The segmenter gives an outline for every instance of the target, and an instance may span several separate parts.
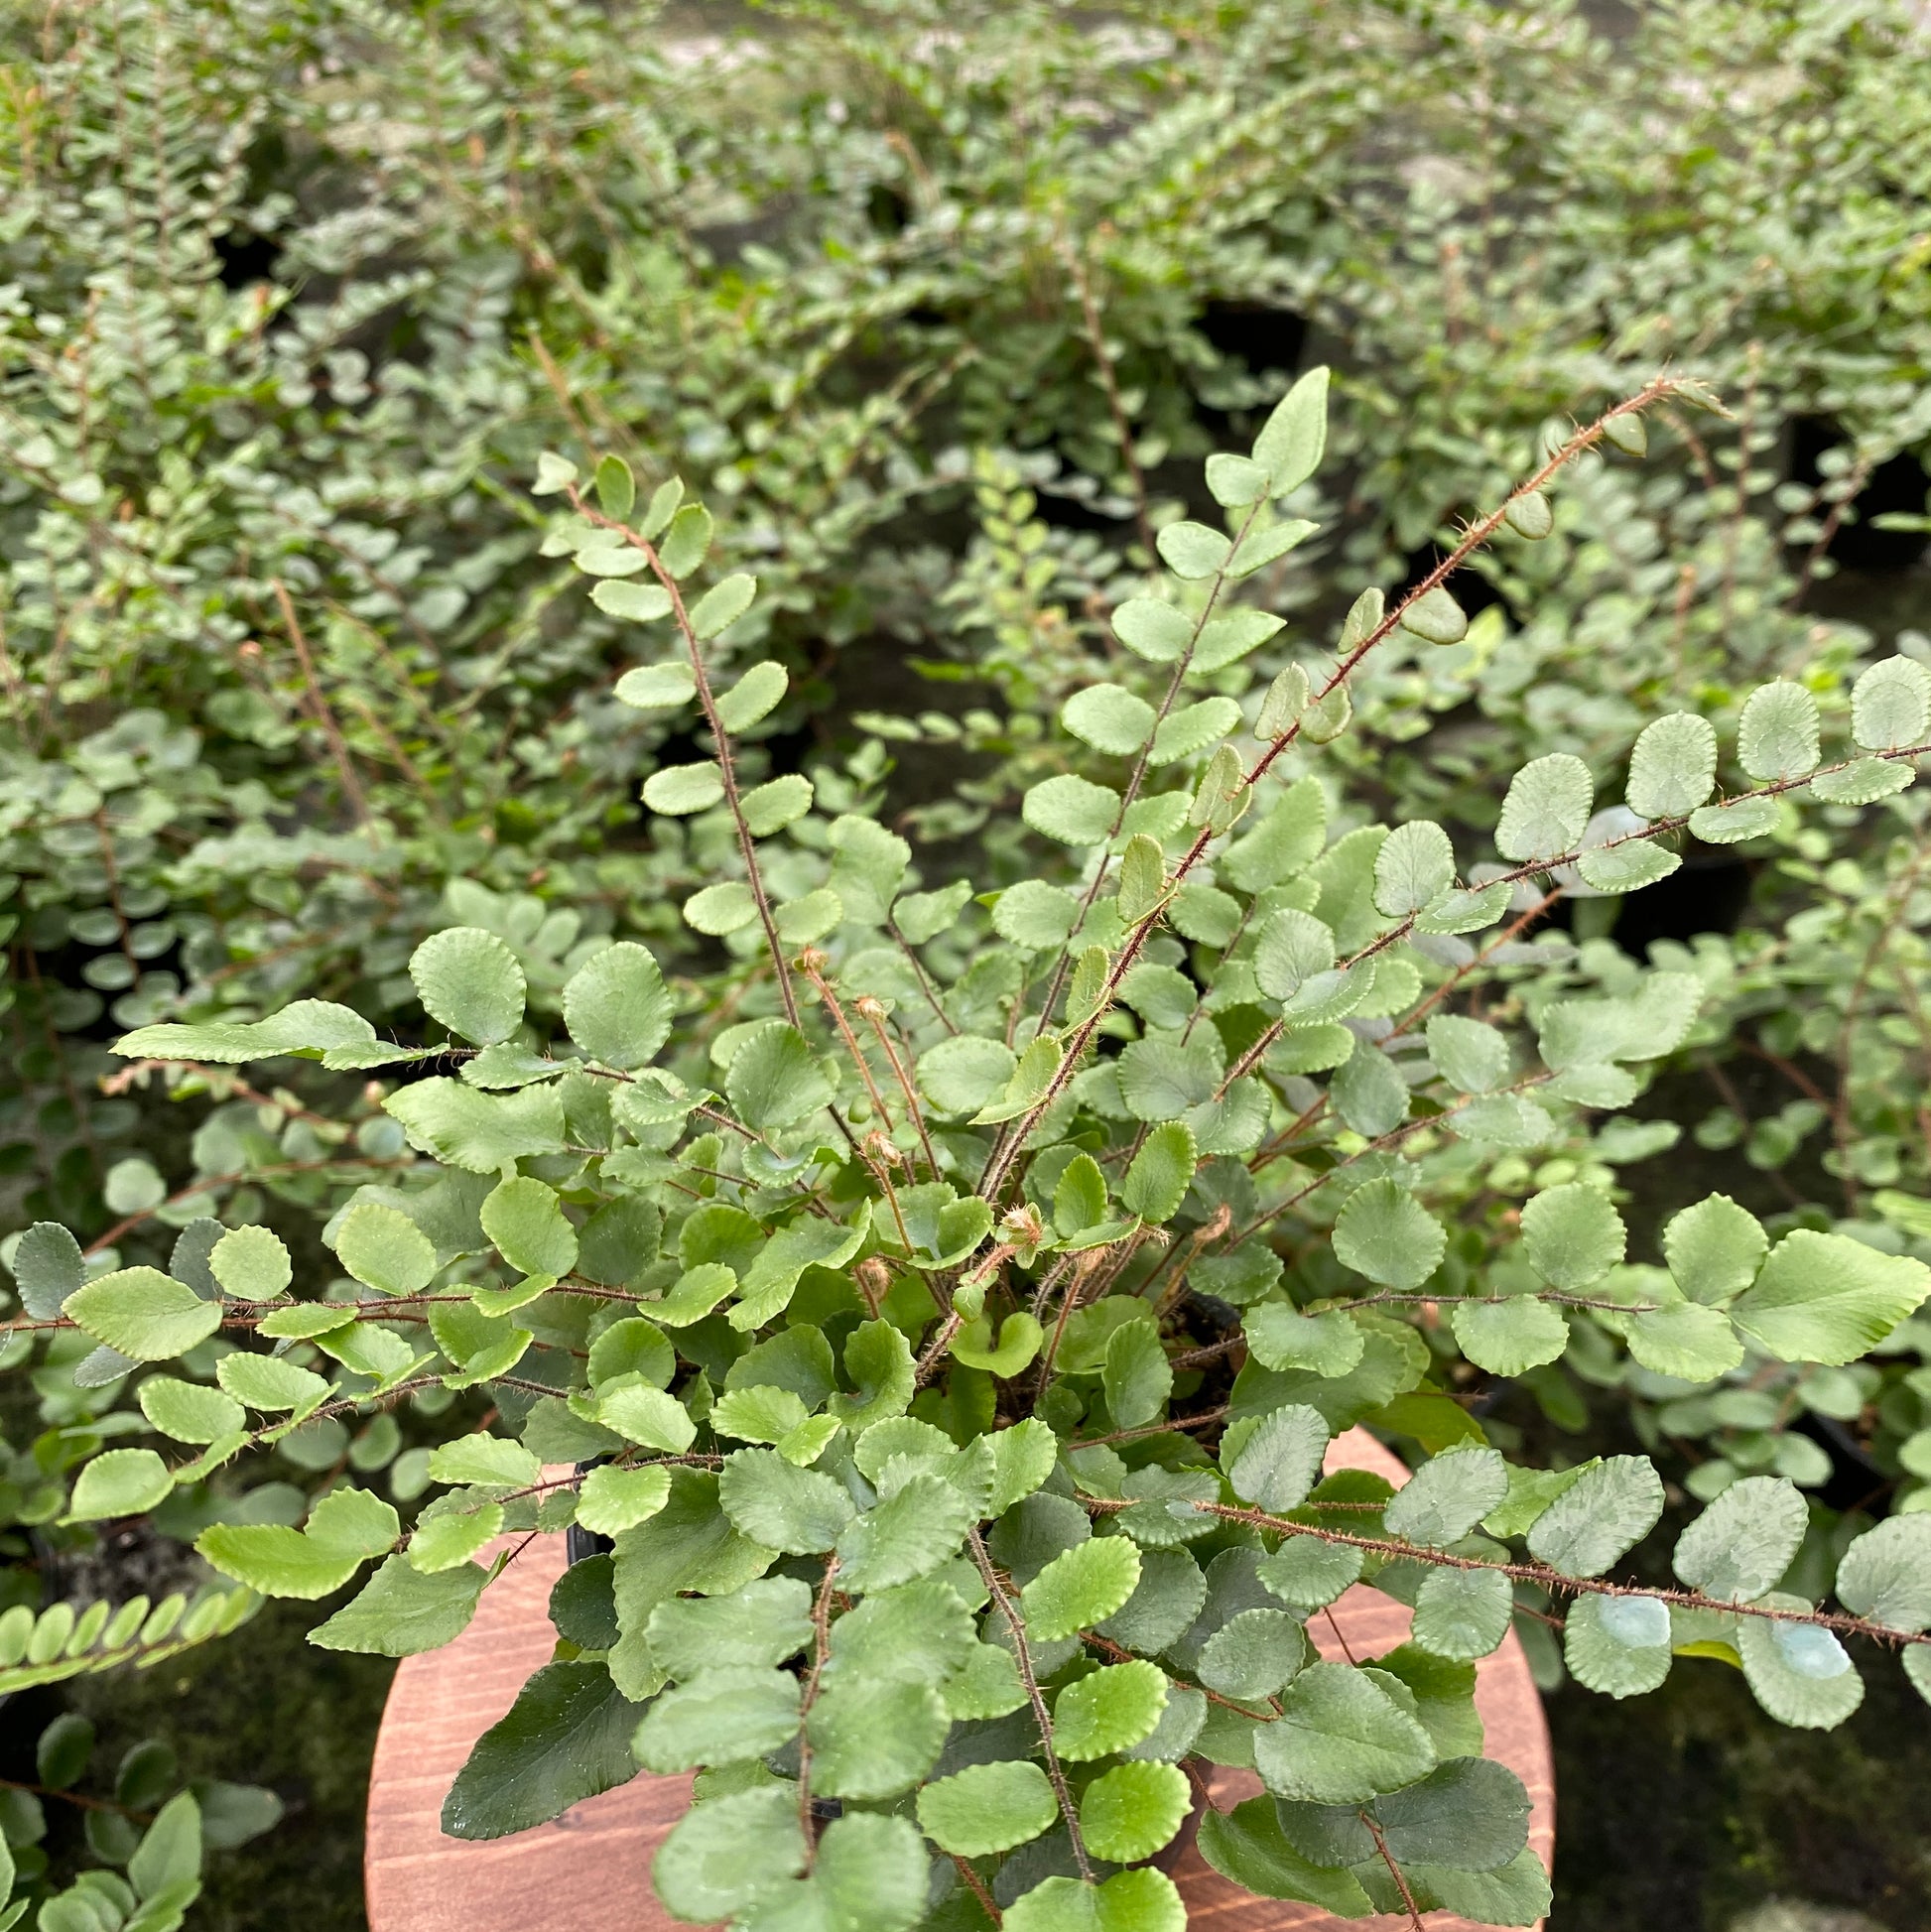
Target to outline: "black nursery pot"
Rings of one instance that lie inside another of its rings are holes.
[[[596,1555],[611,1552],[614,1547],[612,1539],[586,1529],[573,1522],[566,1530],[566,1563],[573,1566]],[[611,1461],[607,1455],[576,1464],[574,1473],[580,1479],[594,1469]]]
[[[1841,1421],[1809,1412],[1796,1421],[1795,1428],[1825,1449],[1832,1466],[1832,1475],[1815,1493],[1830,1508],[1842,1511],[1862,1507],[1867,1510],[1892,1481]]]

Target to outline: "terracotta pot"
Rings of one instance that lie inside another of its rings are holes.
[[[548,1616],[549,1591],[565,1566],[564,1537],[536,1537],[489,1591],[471,1626],[453,1644],[400,1664],[384,1713],[371,1774],[365,1854],[365,1887],[371,1932],[675,1932],[649,1884],[649,1862],[690,1801],[691,1778],[643,1776],[576,1807],[548,1826],[489,1844],[449,1839],[439,1829],[442,1802],[476,1738],[506,1713],[522,1683],[551,1656],[555,1633]],[[1521,1647],[1512,1634],[1479,1669],[1477,1699],[1490,1750],[1517,1770],[1534,1801],[1530,1843],[1547,1868],[1554,1854],[1554,1788],[1546,1725]],[[1191,1824],[1169,1864],[1196,1928],[1240,1926],[1242,1932],[1305,1932],[1343,1924],[1310,1904],[1253,1898],[1212,1871],[1194,1849]],[[1357,1586],[1308,1627],[1328,1657],[1380,1655],[1405,1638],[1410,1612],[1383,1595]],[[1397,1459],[1363,1431],[1354,1429],[1332,1445],[1328,1466],[1368,1468],[1399,1481],[1405,1473]],[[1252,1773],[1222,1769],[1209,1782],[1214,1806],[1224,1810],[1261,1789]],[[1406,1925],[1386,1916],[1344,1922],[1361,1932]],[[1433,1913],[1429,1932],[1455,1932],[1467,1922]]]

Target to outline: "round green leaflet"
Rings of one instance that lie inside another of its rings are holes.
[[[1164,1763],[1123,1763],[1101,1774],[1083,1794],[1080,1811],[1081,1827],[1089,1850],[1097,1857],[1125,1865],[1152,1857],[1175,1838],[1192,1805],[1192,1790],[1185,1773],[1178,1766]]]
[[[741,1761],[781,1749],[797,1733],[801,1690],[797,1679],[777,1670],[729,1667],[704,1671],[689,1684],[671,1689],[654,1701],[637,1730],[632,1748],[643,1767],[661,1773],[687,1771],[705,1763]]]
[[[920,1090],[928,1101],[944,1114],[956,1115],[973,1112],[1003,1091],[1017,1063],[1014,1054],[1002,1041],[980,1038],[969,1033],[945,1038],[920,1057],[917,1076]]]
[[[714,760],[685,765],[661,767],[645,783],[642,790],[643,803],[654,813],[668,817],[690,816],[706,811],[721,802],[724,796],[722,772]]]
[[[778,1130],[799,1124],[832,1097],[833,1086],[802,1033],[780,1020],[763,1024],[735,1048],[726,1077],[726,1094],[739,1118],[753,1128]]]
[[[293,1279],[293,1266],[286,1246],[273,1231],[256,1225],[233,1228],[222,1236],[209,1254],[208,1265],[225,1295],[248,1301],[273,1300],[287,1291]]]
[[[1915,659],[1897,655],[1873,665],[1861,675],[1853,691],[1852,729],[1857,744],[1870,750],[1899,749],[1924,742],[1931,733],[1931,673]]]
[[[784,1789],[768,1788],[722,1796],[693,1809],[674,1829],[652,1863],[652,1881],[660,1899],[678,1917],[702,1923],[727,1918],[747,1907],[763,1892],[799,1872],[805,1864],[805,1848],[794,1798]]]
[[[557,1193],[542,1182],[526,1176],[514,1176],[500,1183],[480,1208],[480,1224],[508,1265],[528,1275],[554,1279],[568,1273],[576,1262],[578,1247],[577,1233],[565,1215]]]
[[[1453,596],[1443,586],[1437,585],[1429,589],[1401,614],[1401,627],[1433,644],[1444,645],[1459,643],[1468,631],[1468,618]]]
[[[1594,782],[1587,765],[1570,753],[1556,753],[1530,762],[1511,779],[1495,836],[1496,847],[1505,858],[1520,860],[1550,859],[1575,847],[1583,835],[1594,795]]]
[[[1737,1645],[1750,1690],[1764,1710],[1779,1722],[1800,1729],[1830,1729],[1843,1722],[1863,1703],[1865,1684],[1839,1636],[1827,1629],[1795,1622],[1746,1617],[1738,1619]],[[1764,1601],[1767,1608],[1801,1612],[1806,1607],[1805,1600],[1774,1592]]]
[[[1578,1598],[1565,1617],[1564,1646],[1568,1669],[1588,1688],[1618,1698],[1644,1694],[1660,1686],[1668,1675],[1672,1661],[1670,1617],[1666,1607],[1652,1598],[1611,1598],[1589,1596]]]
[[[214,1333],[221,1323],[220,1304],[197,1296],[192,1288],[150,1267],[136,1266],[100,1276],[68,1296],[64,1313],[101,1343],[134,1360],[165,1360],[184,1353]]]
[[[1117,1612],[1132,1595],[1140,1576],[1140,1555],[1131,1540],[1118,1537],[1093,1539],[1055,1559],[1021,1593],[1021,1608],[1028,1633],[1045,1641],[1070,1636]]]
[[[1026,824],[1046,837],[1070,846],[1083,847],[1100,843],[1111,835],[1120,807],[1120,796],[1111,789],[1069,773],[1036,784],[1025,796],[1022,813]]]
[[[1152,705],[1118,685],[1096,684],[1077,693],[1062,708],[1061,721],[1068,730],[1097,750],[1123,756],[1139,750],[1153,730],[1156,715]]]
[[[1760,781],[1780,781],[1806,776],[1820,762],[1819,714],[1814,697],[1804,686],[1779,680],[1756,688],[1745,703],[1738,735],[1738,759],[1749,776]]]
[[[526,987],[523,968],[507,945],[495,935],[472,927],[452,927],[432,935],[419,946],[410,961],[410,972],[426,1012],[460,1039],[482,1046],[507,1040],[523,1019]]]
[[[674,662],[660,666],[640,666],[627,671],[617,683],[614,694],[623,703],[643,710],[680,708],[694,700],[696,691],[695,675],[688,664]]]
[[[1360,1804],[1415,1780],[1433,1767],[1437,1753],[1427,1732],[1371,1673],[1341,1664],[1314,1663],[1298,1674],[1280,1700],[1281,1716],[1255,1732],[1255,1766],[1267,1787],[1280,1796],[1322,1804]]]
[[[1434,1273],[1447,1246],[1447,1234],[1438,1222],[1397,1182],[1386,1179],[1366,1182],[1350,1197],[1336,1221],[1333,1237],[1336,1258],[1372,1281],[1400,1290],[1416,1289]]]
[[[159,1504],[173,1490],[173,1478],[159,1455],[149,1449],[114,1449],[98,1455],[83,1468],[75,1483],[69,1505],[69,1518],[77,1522],[139,1515]]]
[[[1151,1736],[1157,1727],[1168,1697],[1168,1680],[1154,1663],[1138,1659],[1104,1667],[1063,1689],[1054,1703],[1052,1733],[1054,1745],[1060,1756],[1073,1761],[1092,1761],[1124,1749]]]
[[[1627,1234],[1620,1217],[1607,1197],[1594,1187],[1573,1183],[1547,1190],[1531,1199],[1522,1210],[1521,1227],[1525,1250],[1532,1265],[1553,1288],[1578,1292],[1590,1288],[1622,1259]]]
[[[947,1853],[973,1858],[1005,1852],[1038,1836],[1057,1820],[1058,1809],[1053,1790],[1042,1768],[1028,1761],[979,1764],[923,1786],[918,1798],[918,1817],[923,1830]]]
[[[358,1280],[389,1295],[409,1295],[424,1289],[437,1271],[435,1247],[414,1221],[395,1208],[366,1200],[352,1207],[336,1228],[334,1246],[342,1266]]]
[[[656,961],[644,946],[622,941],[593,956],[571,979],[564,989],[564,1017],[573,1038],[590,1058],[621,1072],[649,1064],[669,1038],[673,1013],[672,1002]]]

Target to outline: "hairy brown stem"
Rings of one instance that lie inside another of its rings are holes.
[[[1380,1826],[1367,1809],[1363,1808],[1356,1813],[1373,1839],[1378,1853],[1394,1880],[1402,1898],[1413,1932],[1424,1932],[1420,1911],[1408,1882],[1388,1848]]]
[[[356,1411],[365,1405],[392,1405],[407,1396],[442,1383],[439,1375],[425,1375],[412,1378],[379,1393],[370,1392],[323,1403],[298,1419],[292,1416],[288,1422],[267,1425],[249,1433],[230,1453],[237,1456],[247,1450],[259,1448],[269,1441],[278,1440],[303,1422],[332,1417]],[[556,1394],[555,1388],[545,1388],[544,1393]]]
[[[323,733],[359,826],[367,831],[370,821],[366,799],[351,760],[349,749],[319,683],[303,630],[285,584],[279,579],[271,580],[271,589],[281,609],[283,620],[298,658],[313,714]]]
[[[1072,1253],[1062,1253],[1048,1269],[1038,1284],[1034,1294],[1032,1312],[1036,1320],[1043,1315],[1052,1290],[1070,1268],[1076,1265],[1079,1255]]]
[[[1314,699],[1317,704],[1343,685],[1364,658],[1399,626],[1404,616],[1424,596],[1441,584],[1502,526],[1509,506],[1537,490],[1555,473],[1602,439],[1609,424],[1677,392],[1682,386],[1671,378],[1659,378],[1611,409],[1554,452],[1529,480],[1512,490],[1500,506],[1472,525],[1458,547],[1392,608],[1338,667]],[[1017,1121],[988,1164],[977,1191],[988,1200],[995,1201],[1034,1125],[1070,1081],[1160,917],[1158,907],[1135,924],[1126,937],[1094,1012],[1074,1031],[1059,1068],[1041,1097]],[[1251,789],[1300,735],[1299,718],[1263,752],[1243,780],[1242,791]],[[1212,826],[1204,827],[1171,875],[1170,884],[1178,885],[1201,861],[1217,835]],[[1529,877],[1575,859],[1572,853],[1525,866],[1512,876]],[[1399,930],[1402,936],[1414,926],[1412,915]],[[1806,781],[1783,781],[1779,790]]]
[[[1086,1632],[1083,1639],[1090,1648],[1118,1661],[1133,1661],[1138,1654],[1093,1632]],[[1210,1703],[1252,1719],[1256,1714],[1256,1706],[1239,1703],[1203,1685],[1195,1686]],[[1265,1702],[1279,1716],[1278,1701],[1271,1698]]]
[[[904,1096],[908,1111],[935,1181],[942,1179],[942,1170],[912,1081],[886,1025],[884,1012],[877,1000],[862,996],[855,1004],[855,1010],[872,1026]]]
[[[1358,1308],[1392,1304],[1425,1305],[1444,1302],[1488,1305],[1499,1305],[1515,1299],[1532,1299],[1558,1306],[1609,1311],[1628,1315],[1657,1312],[1665,1305],[1645,1302],[1623,1302],[1606,1297],[1591,1297],[1553,1289],[1539,1289],[1519,1298],[1503,1295],[1471,1295],[1451,1297],[1410,1292],[1388,1291],[1327,1304],[1319,1312],[1344,1312]]]
[[[85,1246],[84,1253],[89,1256],[115,1243],[124,1234],[152,1219],[163,1210],[213,1188],[252,1180],[326,1169],[351,1168],[391,1169],[416,1165],[418,1157],[413,1155],[390,1158],[363,1158],[347,1161],[323,1160],[277,1163],[253,1169],[200,1178],[177,1190],[155,1208],[139,1211],[123,1218]]]
[[[813,1658],[803,1686],[800,1703],[798,1802],[801,1832],[804,1843],[806,1868],[809,1872],[815,1860],[816,1842],[811,1793],[812,1750],[808,1723],[829,1651],[831,1599],[840,1560],[835,1553],[827,1558],[823,1580],[811,1612],[814,1634]]]
[[[1452,1121],[1456,1115],[1480,1099],[1495,1096],[1488,1095],[1470,1095],[1463,1097],[1439,1114],[1406,1120],[1370,1141],[1354,1153],[1348,1155],[1269,1211],[1265,1219],[1272,1219],[1292,1208],[1326,1184],[1335,1174],[1371,1154],[1397,1145],[1421,1130]],[[1496,1095],[1514,1095],[1547,1083],[1557,1076],[1546,1070],[1529,1076],[1495,1091]]]
[[[1786,601],[1786,608],[1793,610],[1800,608],[1851,506],[1867,482],[1872,464],[1868,455],[1860,455],[1838,488],[1837,498],[1820,528],[1819,533],[1798,570],[1795,586]]]
[[[991,1894],[967,1859],[960,1855],[952,1854],[952,1863],[995,1927],[1003,1925],[1003,1916]]]
[[[918,958],[915,950],[899,929],[895,920],[887,916],[887,930],[918,979],[924,998],[948,1034],[957,1035],[960,1029],[944,1008],[923,964]]]
[[[187,1061],[169,1061],[151,1058],[132,1061],[111,1075],[102,1075],[98,1084],[103,1095],[120,1095],[149,1073],[175,1066],[196,1075],[257,1105],[276,1109],[288,1116],[303,1119],[345,1140],[348,1129],[329,1116],[304,1106],[292,1096],[282,1097],[266,1094],[251,1086],[234,1067]]]
[[[1172,1418],[1161,1422],[1118,1430],[1098,1437],[1083,1439],[1066,1445],[1069,1450],[1137,1440],[1156,1435],[1205,1428],[1224,1419],[1229,1411],[1227,1404],[1207,1411],[1184,1417]]]
[[[1140,1291],[1144,1297],[1162,1273],[1172,1270],[1171,1279],[1161,1287],[1156,1303],[1156,1316],[1164,1315],[1184,1290],[1187,1271],[1205,1248],[1225,1234],[1231,1224],[1231,1209],[1223,1201],[1211,1220],[1195,1230],[1184,1245],[1176,1247],[1155,1266],[1152,1279],[1143,1285]]]
[[[915,1371],[915,1386],[923,1386],[937,1368],[951,1343],[965,1323],[965,1318],[955,1310],[948,1314],[916,1364]]]
[[[1859,965],[1847,1001],[1834,1052],[1838,1090],[1835,1101],[1826,1101],[1840,1158],[1841,1178],[1849,1214],[1857,1214],[1860,1194],[1854,1163],[1849,1159],[1853,1135],[1850,1115],[1852,1055],[1859,1012],[1879,962],[1903,919],[1914,888],[1927,863],[1931,863],[1931,842],[1921,842],[1915,855],[1887,896],[1884,919]],[[1824,1100],[1812,1085],[1812,1097]],[[1769,1054],[1760,1047],[1756,1050],[1768,1060]]]
[[[1032,1128],[1071,1079],[1160,916],[1157,909],[1132,929],[1112,969],[1095,1012],[1074,1032],[1058,1070],[1039,1100],[1013,1124],[1010,1140],[995,1154],[979,1190],[989,1201],[995,1197]],[[1823,766],[1803,776],[1772,780],[1720,803],[1733,804],[1747,799],[1777,797],[1869,758],[1880,761],[1914,760],[1931,754],[1931,741],[1907,747],[1870,752]],[[1484,884],[1515,884],[1577,863],[1586,848],[1580,848],[1523,861]],[[1691,813],[1649,823],[1642,830],[1625,833],[1587,849],[1609,850],[1634,841],[1673,834],[1688,828]],[[1419,915],[1410,914],[1355,958],[1359,960],[1399,942],[1414,930]],[[1216,834],[1204,828],[1172,876],[1177,882],[1200,861]],[[1275,755],[1270,751],[1245,781],[1251,785]],[[1274,749],[1285,748],[1286,737]]]
[[[1882,1643],[1931,1645],[1931,1632],[1907,1632],[1845,1612],[1784,1610],[1763,1605],[1720,1600],[1690,1590],[1609,1582],[1601,1578],[1574,1578],[1537,1562],[1494,1562],[1385,1537],[1369,1537],[1296,1521],[1255,1508],[1200,1501],[1191,1505],[1200,1512],[1285,1535],[1307,1536],[1373,1554],[1468,1571],[1496,1571],[1512,1580],[1537,1583],[1550,1591],[1584,1595],[1648,1598],[1675,1607],[1775,1621],[1814,1625]],[[1109,1514],[1136,1506],[1131,1499],[1084,1497],[1084,1505],[1090,1512]]]
[[[977,1525],[967,1531],[967,1544],[979,1573],[1012,1637],[1016,1663],[1036,1723],[1047,1773],[1056,1795],[1080,1874],[1090,1884],[1095,1877],[1081,1832],[1078,1811],[1054,1745],[1051,1721],[1033,1664],[1023,1618],[988,1556]]]
[[[1333,1605],[1324,1608],[1324,1614],[1332,1632],[1350,1666],[1356,1664],[1354,1653],[1349,1644],[1341,1623],[1335,1614]]]
[[[1714,1060],[1705,1060],[1703,1071],[1726,1104],[1737,1117],[1746,1132],[1752,1127],[1753,1122],[1741,1096],[1722,1066]],[[1792,1209],[1802,1207],[1802,1198],[1779,1167],[1768,1169],[1769,1178]]]
[[[695,680],[699,703],[713,739],[725,800],[734,826],[748,883],[767,944],[782,1004],[789,1022],[797,1027],[800,1016],[768,893],[757,857],[754,837],[745,820],[728,735],[717,710],[702,645],[691,622],[679,582],[665,568],[655,546],[619,520],[589,506],[575,483],[568,485],[568,496],[577,512],[591,523],[612,533],[644,556],[652,573],[671,600],[673,620],[684,642]]]
[[[1398,1031],[1408,1032],[1446,998],[1472,973],[1480,969],[1498,949],[1513,942],[1563,897],[1564,887],[1553,885],[1483,946],[1468,964],[1455,969],[1398,1022]]]
[[[1243,1333],[1236,1332],[1216,1343],[1185,1351],[1170,1357],[1171,1364],[1175,1369],[1203,1365],[1248,1346]]]
[[[844,1014],[841,1003],[822,972],[827,956],[809,949],[798,959],[797,969],[807,978],[819,995],[857,1073],[880,1122],[889,1130],[891,1123],[890,1110],[865,1059],[861,1046]]]
[[[1141,1246],[1152,1242],[1164,1246],[1169,1238],[1164,1229],[1142,1224],[1120,1242],[1099,1252],[1105,1257],[1083,1294],[1089,1299],[1096,1301],[1108,1294]]]
[[[1259,512],[1264,497],[1251,506],[1234,536],[1228,554],[1208,582],[1206,597],[1194,620],[1187,644],[1177,660],[1147,737],[1125,787],[1106,841],[1116,837],[1138,795],[1151,761],[1153,738],[1179,697],[1205,627],[1218,608],[1228,579],[1228,571]],[[1072,970],[1072,934],[1060,949],[1040,1011],[1039,1027],[1047,1027]],[[1078,933],[1107,878],[1103,855],[1082,897],[1072,928]],[[1020,1147],[1032,1123],[1029,1116],[1021,1130],[1001,1141],[992,1158],[996,1162],[1008,1147]],[[1157,919],[1171,895],[1170,889],[1148,919]],[[989,1193],[982,1180],[980,1193]]]
[[[1081,1300],[1084,1289],[1098,1267],[1091,1249],[1076,1260],[1073,1279],[1063,1295],[1058,1316],[1042,1355],[1040,1370],[1035,1386],[1035,1400],[1045,1393],[1070,1316]]]

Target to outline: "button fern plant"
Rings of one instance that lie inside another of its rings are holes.
[[[936,881],[879,813],[874,770],[747,761],[788,691],[747,573],[708,571],[712,518],[675,477],[642,494],[624,460],[542,457],[533,486],[591,605],[633,641],[616,697],[691,743],[645,782],[642,802],[703,872],[671,970],[637,940],[540,931],[491,891],[457,884],[407,970],[430,1029],[405,1045],[337,1002],[138,1027],[116,1046],[139,1080],[241,1098],[199,1141],[167,1255],[101,1271],[63,1224],[35,1224],[12,1253],[27,1333],[93,1385],[126,1377],[139,1412],[60,1476],[64,1520],[171,1523],[230,1585],[188,1613],[211,1630],[262,1596],[317,1600],[360,1582],[314,1643],[398,1657],[450,1642],[533,1531],[575,1527],[608,1543],[556,1587],[557,1648],[455,1780],[444,1828],[476,1839],[520,1831],[639,1773],[698,1773],[694,1805],[655,1858],[658,1896],[691,1922],[1165,1932],[1186,1915],[1166,1863],[1185,1832],[1236,1885],[1332,1910],[1531,1924],[1550,1904],[1519,1779],[1483,1752],[1474,1668],[1524,1622],[1589,1689],[1623,1698],[1657,1687],[1683,1655],[1737,1666],[1771,1719],[1828,1728],[1859,1707],[1867,1670],[1900,1668],[1931,1699],[1931,1512],[1910,1506],[1833,1543],[1787,1476],[1730,1472],[1691,1507],[1641,1453],[1545,1468],[1494,1447],[1468,1395],[1579,1352],[1632,1360],[1657,1396],[1721,1386],[1742,1366],[1839,1371],[1909,1334],[1931,1267],[1862,1224],[1766,1228],[1721,1193],[1630,1235],[1598,1145],[1719,992],[1692,954],[1583,992],[1528,930],[1554,891],[1627,893],[1676,869],[1683,840],[1743,841],[1810,812],[1897,811],[1931,742],[1931,672],[1902,655],[1869,664],[1826,722],[1809,684],[1761,684],[1723,736],[1697,711],[1644,722],[1614,801],[1571,752],[1539,755],[1508,777],[1488,853],[1413,814],[1372,823],[1336,779],[1362,666],[1466,639],[1454,573],[1549,538],[1563,489],[1642,452],[1646,414],[1718,406],[1697,384],[1663,376],[1548,449],[1410,592],[1359,596],[1327,651],[1278,647],[1268,571],[1303,543],[1326,439],[1328,376],[1317,368],[1290,388],[1247,451],[1207,459],[1215,522],[1174,518],[1073,666],[1013,669],[1067,689],[1050,725],[1003,750],[1024,794],[978,848],[988,874]],[[410,1520],[338,1461],[300,1522],[238,1520],[208,1502],[243,1460],[332,1419],[377,1419],[409,1397],[487,1401],[483,1424],[423,1453]],[[0,1688],[158,1652],[188,1627],[145,1606],[0,1615]],[[289,1158],[269,1119],[298,1134],[325,1246],[300,1254],[254,1219],[204,1213],[249,1165]],[[1322,1661],[1307,1625],[1358,1583],[1412,1608],[1412,1636],[1387,1654]],[[1337,1435],[1362,1422],[1420,1447],[1406,1486],[1327,1463]],[[312,1109],[248,1068],[306,1060],[341,1078]],[[1264,1794],[1223,1810],[1205,1802],[1209,1766],[1256,1771]],[[1511,1196],[1497,1163],[1553,1144],[1575,1155]]]

